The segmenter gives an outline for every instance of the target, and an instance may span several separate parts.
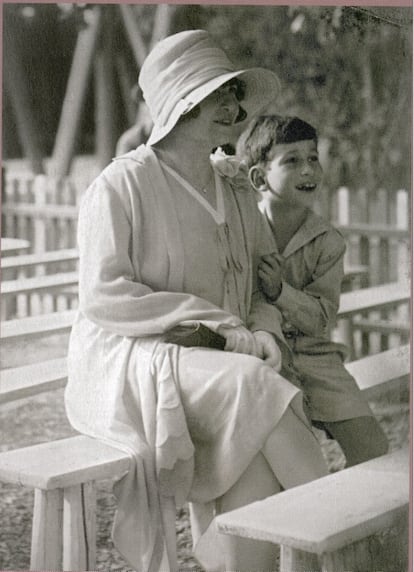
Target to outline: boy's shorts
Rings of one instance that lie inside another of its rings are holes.
[[[338,421],[363,416],[372,416],[373,414],[365,397],[358,387],[354,378],[349,374],[344,365],[341,354],[336,352],[310,355],[299,353],[293,353],[293,365],[299,376],[304,396],[310,416],[313,421]]]

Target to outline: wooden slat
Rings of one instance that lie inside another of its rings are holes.
[[[4,321],[0,323],[0,338],[4,344],[6,342],[25,341],[56,334],[69,333],[76,315],[76,310],[69,310],[65,311],[49,313],[31,317]]]
[[[385,308],[409,301],[410,297],[410,289],[408,284],[397,282],[358,290],[341,294],[338,314],[338,318],[343,318],[375,308]]]
[[[20,250],[24,250],[30,248],[30,242],[26,240],[21,239],[9,238],[1,238],[0,243],[1,254],[10,254]],[[5,206],[3,204],[2,206],[3,215],[4,211]]]
[[[1,370],[0,403],[4,403],[34,395],[39,393],[64,387],[67,381],[67,362],[66,358],[59,358],[34,364]]]
[[[410,372],[410,345],[400,347],[391,349],[374,355],[368,356],[346,364],[346,368],[355,378],[359,387],[368,398],[372,398],[383,393],[391,387],[391,385],[402,380],[406,381]]]
[[[216,523],[220,532],[284,545],[305,551],[320,554],[333,551],[371,535],[389,526],[397,516],[407,510],[409,498],[408,450],[400,450],[296,487],[279,494],[216,517]]]
[[[353,328],[365,332],[375,332],[381,334],[390,334],[409,335],[410,331],[410,325],[406,322],[401,321],[389,320],[366,319],[356,318],[353,323]]]
[[[26,268],[42,264],[47,264],[57,262],[63,262],[77,260],[79,256],[77,249],[62,249],[60,250],[52,251],[36,254],[29,254],[17,256],[12,256],[4,258],[1,262],[1,266],[2,270],[11,269],[19,269]]]
[[[361,223],[353,223],[355,224],[340,225],[336,225],[336,227],[340,232],[346,236],[359,235],[368,236],[376,236],[385,238],[406,239],[410,237],[407,229],[403,229],[385,224]]]
[[[7,215],[26,216],[37,219],[52,219],[57,218],[77,220],[79,212],[78,208],[76,206],[66,205],[58,205],[50,204],[38,205],[31,203],[7,203],[2,206],[3,214]]]
[[[73,437],[49,442],[5,452],[0,454],[0,480],[46,490],[69,487],[86,482],[113,477],[121,474],[128,470],[130,465],[130,456],[126,453],[99,440],[80,435]]]
[[[2,298],[13,296],[23,293],[27,294],[32,293],[39,292],[39,293],[56,291],[64,287],[78,284],[78,272],[67,272],[36,277],[4,281],[1,287],[1,292]]]

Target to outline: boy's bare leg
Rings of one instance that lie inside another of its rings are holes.
[[[388,440],[378,422],[374,417],[368,416],[363,416],[334,422],[324,422],[323,424],[342,449],[346,459],[348,467],[352,466],[387,453],[389,446]]]
[[[275,494],[280,492],[281,488],[272,470],[263,455],[259,453],[253,460],[240,478],[221,498],[216,501],[216,507],[217,513],[223,513]],[[276,570],[276,556],[277,552],[275,544],[224,535],[219,535],[225,556],[226,572],[253,572],[271,572]]]

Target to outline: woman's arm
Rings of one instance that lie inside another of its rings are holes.
[[[225,324],[236,326],[240,324],[240,320],[205,300],[190,294],[161,291],[156,292],[148,286],[141,282],[131,261],[131,233],[140,233],[139,222],[134,217],[134,223],[123,198],[102,180],[98,179],[87,191],[81,205],[78,232],[78,239],[80,255],[79,281],[80,301],[80,310],[89,319],[102,327],[120,335],[137,337],[163,333],[181,322],[189,320],[202,321],[211,326]]]

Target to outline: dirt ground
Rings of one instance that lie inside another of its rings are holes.
[[[75,433],[66,419],[63,401],[63,390],[58,390],[3,406],[0,415],[1,435],[0,450],[4,451],[50,440],[67,437]],[[7,484],[0,484],[0,510],[1,518],[0,541],[0,570],[28,570],[30,559],[30,544],[33,498],[33,491],[26,488]],[[112,544],[110,533],[115,507],[111,480],[98,483],[97,504],[97,563],[96,570],[108,572],[133,572]],[[391,395],[372,405],[386,432],[393,450],[409,441],[409,401],[407,392],[399,392],[398,395]],[[2,368],[28,363],[65,355],[67,338],[57,336],[36,344],[25,344],[17,348],[3,346],[1,356]],[[405,549],[399,548],[405,545],[399,531],[391,530],[375,539],[380,564],[377,572],[406,572],[407,566]],[[176,526],[180,571],[202,572],[192,555],[190,527],[187,506],[177,512]],[[334,442],[325,440],[321,437],[323,449],[332,472],[343,467],[344,460],[340,451]]]

